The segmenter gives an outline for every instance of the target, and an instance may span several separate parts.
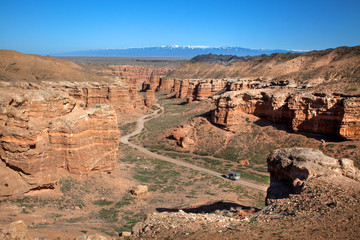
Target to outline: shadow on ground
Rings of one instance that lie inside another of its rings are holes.
[[[223,210],[227,210],[231,211],[233,209],[238,209],[247,210],[254,209],[255,211],[256,212],[260,210],[260,209],[252,207],[246,206],[231,202],[226,202],[221,201],[213,203],[199,206],[197,206],[199,207],[180,209],[187,213],[213,213],[218,210],[223,211]],[[157,212],[179,212],[180,208],[156,208]]]

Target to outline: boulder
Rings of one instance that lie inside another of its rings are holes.
[[[188,137],[182,137],[180,140],[180,146],[184,148],[188,148],[190,145],[194,145],[195,141],[194,143],[194,140],[193,140]]]
[[[138,185],[135,189],[131,190],[131,194],[137,196],[146,195],[148,192],[148,186],[146,185]]]
[[[242,166],[249,165],[250,165],[249,159],[243,159],[245,160],[241,160],[237,163],[240,163],[238,164]]]

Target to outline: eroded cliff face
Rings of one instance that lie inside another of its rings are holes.
[[[0,179],[1,185],[0,197],[16,195],[35,189],[52,187],[59,179],[60,171],[66,171],[73,174],[86,175],[98,171],[112,171],[115,167],[118,156],[119,133],[115,109],[106,104],[93,104],[93,107],[88,107],[85,102],[72,97],[65,91],[57,91],[33,89],[29,85],[28,88],[10,87],[4,88],[0,100]]]
[[[214,94],[226,88],[229,82],[225,79],[180,79],[158,78],[160,79],[152,80],[150,79],[149,83],[145,82],[144,85],[143,90],[151,89],[155,89],[157,91],[162,92],[166,92],[171,93],[174,97],[186,99],[188,103],[189,102],[196,100],[200,101],[205,99]]]
[[[253,78],[231,79],[182,79],[160,78],[154,78],[155,80],[151,79],[143,84],[143,90],[145,91],[148,89],[154,89],[160,92],[166,92],[171,93],[174,97],[179,98],[183,98],[190,102],[195,100],[200,101],[204,100],[215,94],[219,94],[226,91],[235,91],[247,89],[262,89],[274,87],[278,87],[289,86],[296,87],[296,85],[290,85],[290,81],[272,81],[268,79]]]
[[[120,81],[116,81],[107,83],[103,82],[79,83],[70,83],[66,82],[55,85],[51,82],[50,84],[52,88],[59,88],[65,90],[71,96],[78,100],[81,100],[85,102],[86,107],[94,107],[95,105],[105,103],[110,105],[114,108],[116,112],[121,113],[132,113],[138,109],[143,106],[142,99],[137,93],[137,89],[136,85],[132,84],[128,84],[124,82]]]
[[[299,92],[290,91],[288,90],[284,91],[264,90],[259,89],[253,90],[229,91],[216,98],[216,104],[217,108],[212,112],[212,122],[225,127],[229,127],[237,123],[237,117],[239,112],[243,112],[265,118],[276,123],[284,123],[292,127],[295,132],[308,132],[346,138],[348,139],[359,138],[360,122],[359,116],[360,106],[359,102],[360,98],[355,96],[344,96]]]
[[[158,77],[163,75],[170,71],[170,69],[163,69],[147,68],[139,66],[121,65],[110,65],[109,67],[113,69],[111,72],[105,72],[108,73],[118,76],[124,79],[134,80],[139,90],[144,86],[144,82],[147,86],[149,84],[149,80],[151,76]],[[147,89],[142,89],[145,90]]]
[[[20,92],[24,89],[31,90],[47,89],[49,91],[53,91],[57,92],[62,91],[67,93],[75,99],[83,101],[86,107],[92,108],[98,104],[106,104],[111,105],[118,114],[123,113],[131,114],[137,111],[144,105],[142,97],[138,95],[137,88],[135,84],[131,82],[128,82],[122,79],[111,79],[113,80],[98,82],[49,82],[32,83],[22,82],[16,82],[12,83],[6,82],[0,82],[0,88],[6,91],[16,91]]]

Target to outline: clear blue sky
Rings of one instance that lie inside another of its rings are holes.
[[[220,0],[181,1],[161,0],[104,0],[100,1],[64,0],[0,0],[0,49],[11,49],[26,53],[46,54],[79,50],[174,45],[234,46],[250,48],[287,49],[310,50],[331,48],[341,46],[351,46],[360,45],[360,0]]]

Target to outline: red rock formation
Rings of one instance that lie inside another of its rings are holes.
[[[41,83],[41,85],[35,87],[35,86],[29,87],[39,89],[43,87],[46,87],[53,90],[56,89],[56,91],[61,90],[66,91],[69,95],[73,97],[77,100],[85,101],[85,107],[94,107],[95,105],[104,103],[112,106],[118,114],[121,113],[132,113],[143,106],[143,102],[142,98],[138,94],[136,85],[131,83],[126,83],[122,81],[112,81],[110,82],[79,82],[75,83],[71,82],[61,82],[57,83],[51,82]]]
[[[180,92],[181,80],[177,79],[174,79],[174,86],[172,90],[171,91],[171,92],[174,96],[178,98],[180,94],[178,93]]]
[[[30,90],[15,88],[5,88],[0,100],[0,178],[0,182],[7,183],[6,187],[1,185],[1,196],[17,195],[33,189],[51,186],[58,181],[60,169],[76,174],[88,174],[94,171],[110,171],[114,169],[118,155],[119,132],[117,122],[116,114],[110,105],[98,104],[91,108],[86,107],[83,101],[77,100],[65,92],[61,91],[41,90]],[[12,175],[17,177],[9,179]]]
[[[113,69],[112,73],[113,75],[129,77],[134,77],[140,81],[144,81],[149,79],[151,75],[156,76],[160,76],[170,71],[169,69],[157,69],[147,68],[139,66],[121,65],[110,65],[109,67]]]
[[[145,91],[143,83],[144,85],[145,81],[147,86],[149,84],[149,80],[151,76],[155,76],[158,77],[163,75],[170,71],[170,69],[159,69],[147,68],[139,66],[121,65],[110,65],[109,67],[113,69],[112,71],[106,73],[118,76],[122,78],[123,79],[133,80],[138,87],[138,89],[142,89]],[[155,87],[156,88],[158,87],[158,83]]]
[[[240,163],[238,164],[242,166],[249,165],[250,165],[249,159],[243,159],[245,160],[241,160],[237,163]]]
[[[142,91],[145,91],[149,89],[158,90],[160,83],[160,78],[159,76],[151,75],[149,79],[144,81],[142,89]]]
[[[161,78],[160,81],[160,83],[158,91],[161,92],[170,92],[171,90],[174,86],[175,79]]]
[[[208,80],[200,81],[199,83],[198,92],[197,90],[197,95],[194,96],[195,99],[200,101],[205,99],[214,94],[220,91],[226,87],[227,81],[225,80],[218,80],[210,79],[212,80]]]
[[[182,80],[176,79],[174,81],[174,86],[172,91],[176,98],[187,98],[187,102],[190,102],[194,100],[199,100],[199,101],[203,100],[225,88],[227,84],[226,80],[203,79],[186,79]]]
[[[359,116],[360,108],[360,97],[342,97],[338,96],[321,94],[280,92],[259,90],[244,90],[224,93],[217,100],[217,107],[212,113],[212,121],[216,124],[222,125],[226,127],[236,124],[236,119],[239,112],[244,112],[265,118],[276,123],[284,123],[290,125],[294,131],[317,133],[332,136],[343,137],[349,139],[360,137],[360,120]]]
[[[360,97],[353,97],[351,98],[346,98],[343,100],[344,112],[340,128],[340,135],[345,137],[349,139],[354,138],[358,138],[359,135],[360,137]]]
[[[182,98],[186,98],[187,96],[187,94],[189,86],[189,80],[182,80],[180,86],[179,93],[175,95],[177,96],[175,97]]]
[[[151,89],[149,89],[146,91],[145,106],[149,107],[155,104],[156,102],[155,90]]]
[[[194,140],[190,139],[188,136],[192,128],[190,125],[186,125],[184,126],[180,126],[177,128],[176,128],[172,134],[173,137],[176,141],[178,145],[184,148],[188,148],[189,146],[194,144]]]

